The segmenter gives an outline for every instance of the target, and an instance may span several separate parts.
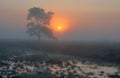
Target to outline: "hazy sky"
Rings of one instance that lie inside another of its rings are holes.
[[[23,39],[30,38],[26,32],[26,26],[27,22],[26,19],[28,11],[28,9],[32,8],[33,7],[41,7],[45,9],[47,11],[52,11],[57,15],[65,16],[65,17],[69,18],[70,22],[69,23],[69,30],[67,31],[63,34],[63,33],[60,35],[59,36],[57,35],[59,39],[64,40],[83,40],[102,41],[106,40],[111,41],[120,41],[120,0],[0,0],[0,39],[10,38],[15,39]]]

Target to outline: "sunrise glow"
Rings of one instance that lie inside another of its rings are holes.
[[[56,32],[63,32],[67,31],[69,26],[68,23],[68,19],[64,17],[60,16],[56,16],[52,18],[54,19],[51,20],[51,29]]]
[[[58,30],[61,30],[62,29],[61,26],[58,26]]]

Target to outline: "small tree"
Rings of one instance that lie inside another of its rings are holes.
[[[40,41],[41,36],[46,36],[48,38],[55,39],[55,38],[52,31],[49,26],[50,25],[50,21],[54,13],[52,12],[48,12],[46,13],[43,8],[33,7],[34,8],[30,8],[29,11],[27,18],[28,22],[27,26],[28,30],[27,28],[27,33],[31,35],[32,36],[37,36]]]

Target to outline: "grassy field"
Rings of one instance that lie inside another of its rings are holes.
[[[69,42],[61,41],[63,42],[57,41],[38,41],[18,40],[12,40],[8,41],[5,40],[1,41],[0,42],[0,77],[8,76],[11,78],[56,78],[120,78],[120,47],[119,49],[120,43],[113,43],[93,42]]]
[[[50,53],[61,54],[65,55],[69,55],[77,57],[89,58],[95,60],[93,59],[97,60],[95,59],[111,62],[116,63],[120,63],[120,43],[111,43],[89,42],[66,42],[50,41],[26,41],[28,40],[23,41],[17,40],[19,41],[0,41],[0,53],[2,53],[2,57],[5,53],[9,55],[9,53],[11,54],[18,53],[15,51],[19,50],[19,49],[24,51],[25,50],[33,50],[45,52]],[[7,50],[9,51],[6,51]]]

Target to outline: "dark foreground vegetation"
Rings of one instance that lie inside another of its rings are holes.
[[[25,41],[20,40],[14,41],[15,40],[7,41],[3,40],[5,41],[0,41],[0,78],[104,78],[120,78],[120,43],[107,43],[89,42],[69,42],[49,41],[29,41],[23,40]]]
[[[112,62],[116,63],[120,63],[120,43],[111,43],[95,42],[67,42],[51,41],[26,41],[28,40],[24,41],[20,40],[18,41],[14,41],[15,40],[11,41],[0,41],[0,53],[3,53],[1,54],[3,55],[0,54],[0,58],[1,60],[3,56],[4,57],[4,53],[5,55],[5,56],[8,55],[16,53],[16,50],[21,49],[23,49],[24,52],[24,49],[33,50],[45,52],[50,53],[55,53],[59,54],[70,55],[78,57],[83,57],[87,58],[86,57],[95,60],[93,59],[97,60],[96,59],[104,61]],[[21,51],[20,53],[22,53]],[[5,57],[6,58],[8,57]]]

